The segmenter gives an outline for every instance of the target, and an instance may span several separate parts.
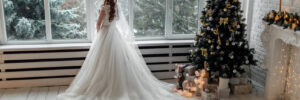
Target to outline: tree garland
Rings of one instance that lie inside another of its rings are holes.
[[[278,12],[274,10],[273,10],[267,14],[263,19],[264,21],[268,23],[268,25],[274,24],[282,27],[285,29],[289,28],[290,29],[294,30],[295,31],[299,31],[300,29],[300,23],[299,25],[300,20],[300,16],[296,13],[288,13],[287,11],[281,12],[280,11]]]

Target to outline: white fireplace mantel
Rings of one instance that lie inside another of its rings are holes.
[[[266,52],[263,64],[264,66],[267,70],[267,74],[265,90],[265,99],[268,100],[299,100],[300,96],[298,95],[288,94],[287,96],[287,92],[291,88],[287,88],[287,82],[286,80],[288,76],[291,72],[287,71],[291,69],[289,65],[295,65],[296,67],[296,64],[291,64],[290,61],[292,55],[291,51],[294,54],[300,55],[298,48],[300,48],[300,32],[298,31],[296,32],[292,30],[288,29],[284,29],[281,27],[274,25],[268,25],[265,23],[265,30],[261,35],[261,39]],[[296,90],[292,92],[294,92],[299,94],[299,90]],[[300,76],[299,75],[299,79],[295,79],[296,81],[300,80]],[[293,49],[292,51],[292,47],[297,49],[298,50]],[[300,62],[294,61],[298,64]],[[299,69],[294,69],[299,71],[300,73]],[[296,84],[295,82],[292,84]]]

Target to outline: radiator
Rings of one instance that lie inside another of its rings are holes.
[[[63,47],[48,47],[38,48],[16,49],[0,49],[0,88],[9,88],[28,87],[47,86],[68,85],[73,79],[81,67],[88,52],[90,46],[79,46],[67,47],[61,46]],[[158,79],[168,81],[172,81],[175,74],[174,70],[175,68],[174,64],[183,63],[181,64],[189,63],[187,60],[188,52],[191,48],[192,44],[190,43],[155,43],[149,44],[139,44],[139,47],[146,62],[149,68]]]

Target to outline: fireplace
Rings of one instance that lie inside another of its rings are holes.
[[[300,32],[294,32],[293,30],[287,29],[273,25],[268,26],[270,25],[265,24],[266,27],[264,32],[262,33],[261,38],[262,41],[266,52],[264,61],[263,65],[267,70],[267,75],[265,87],[265,99],[268,100],[300,100]]]

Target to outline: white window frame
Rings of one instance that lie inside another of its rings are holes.
[[[51,34],[51,22],[49,6],[49,0],[44,0],[45,13],[46,29],[46,35],[47,39],[45,40],[31,41],[8,41],[7,39],[5,26],[4,11],[2,3],[2,0],[0,0],[0,22],[2,22],[2,24],[0,23],[0,35],[0,44],[50,44],[57,43],[55,44],[62,43],[90,43],[96,32],[96,30],[95,26],[97,18],[93,17],[95,11],[96,12],[97,12],[94,6],[94,0],[86,0],[86,7],[87,25],[87,39],[85,40],[53,40]],[[195,34],[173,34],[172,30],[173,26],[172,27],[173,15],[173,0],[166,0],[166,4],[165,23],[165,29],[164,33],[165,35],[161,37],[146,37],[136,38],[137,41],[152,40],[185,40],[189,39],[189,40],[194,38]],[[251,27],[251,17],[249,21],[248,19],[251,15],[252,13],[251,8],[250,10],[249,4],[253,4],[253,0],[240,0],[242,3],[242,8],[245,12],[244,15],[247,19],[246,23],[249,24],[248,27]],[[133,27],[134,15],[133,9],[134,5],[134,1],[132,0],[128,0],[129,21],[129,25],[132,29]],[[197,20],[198,24],[198,29],[197,33],[200,33],[200,28],[201,24],[199,20],[201,15],[202,15],[202,9],[205,7],[201,6],[201,3],[206,1],[205,0],[198,0],[198,16]],[[252,28],[248,28],[248,32],[246,33],[250,34],[250,29]]]
[[[5,20],[4,11],[3,2],[4,1],[0,0],[0,22],[2,22],[0,29],[3,31],[0,31],[0,44],[50,44],[67,43],[86,43],[91,42],[91,32],[90,27],[92,20],[91,22],[88,18],[87,21],[87,38],[85,39],[75,39],[57,40],[52,38],[51,27],[50,9],[49,2],[50,4],[49,0],[44,0],[45,18],[46,25],[45,23],[46,31],[46,39],[44,40],[19,40],[21,41],[15,40],[8,40],[7,38],[7,34]],[[89,10],[90,10],[89,6],[91,2],[90,1],[92,0],[86,0],[86,16],[90,16]]]
[[[6,31],[5,27],[4,14],[1,12],[4,12],[4,10],[2,6],[2,0],[0,0],[0,44],[4,44],[5,41],[7,41],[6,38]]]

